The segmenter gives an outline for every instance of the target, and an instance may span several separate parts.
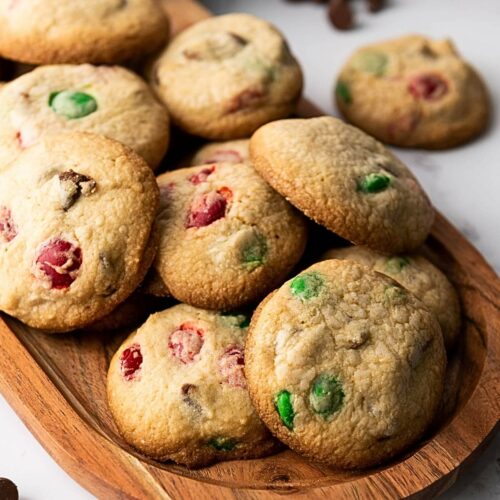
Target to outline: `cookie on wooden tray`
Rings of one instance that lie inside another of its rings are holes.
[[[345,239],[357,244],[362,244],[384,252],[397,253],[418,247],[427,237],[434,219],[434,209],[419,183],[406,166],[380,143],[360,130],[332,117],[280,120],[265,125],[255,132],[250,141],[250,159],[256,170],[280,193],[309,217]]]
[[[70,131],[82,131],[98,133],[119,141],[129,146],[142,156],[152,167],[156,167],[166,152],[169,139],[169,120],[166,108],[156,100],[147,84],[133,72],[118,66],[96,66],[86,64],[82,65],[64,65],[42,66],[12,81],[4,88],[0,98],[0,168],[14,158],[25,148],[31,146],[46,134]]]
[[[489,110],[489,98],[484,84],[475,70],[463,59],[449,40],[432,40],[423,36],[413,35],[365,46],[356,51],[341,71],[336,84],[335,96],[339,108],[350,122],[382,141],[399,146],[438,149],[455,146],[469,140],[484,130],[488,122]]]
[[[432,421],[439,406],[443,388],[446,359],[440,327],[435,318],[417,298],[391,279],[350,261],[329,260],[314,265],[286,283],[262,302],[253,316],[245,348],[246,360],[245,372],[251,397],[258,414],[273,433],[294,450],[313,460],[341,468],[360,468],[375,465],[396,455],[419,439]]]
[[[85,326],[107,315],[129,296],[144,278],[154,236],[151,232],[158,208],[159,192],[153,173],[142,158],[122,144],[99,135],[73,132],[66,134],[47,136],[36,145],[25,150],[0,176],[0,309],[33,327],[51,331],[67,331]]]
[[[436,317],[441,327],[445,345],[448,349],[453,346],[460,330],[460,308],[457,293],[444,274],[428,260],[424,257],[417,254],[394,256],[383,255],[364,247],[353,246],[349,247],[331,249],[323,255],[323,259],[346,259],[355,261],[373,270],[386,275],[395,280],[421,300]]]
[[[288,116],[293,112],[302,89],[302,73],[298,64],[291,54],[283,37],[272,25],[251,15],[240,13],[214,17],[199,22],[185,30],[172,41],[151,68],[150,75],[152,85],[169,110],[174,122],[189,133],[211,139],[234,139],[248,136],[261,125],[269,121]]]
[[[276,443],[255,413],[249,398],[244,373],[244,347],[248,323],[247,317],[239,315],[224,315],[181,304],[154,315],[122,344],[113,358],[109,367],[107,389],[109,406],[119,430],[126,441],[145,454],[159,460],[170,460],[190,466],[201,466],[217,461],[247,458],[255,458],[269,454],[276,449]]]
[[[203,165],[211,163],[241,163],[249,161],[249,139],[241,139],[230,141],[209,143],[200,148],[194,155],[190,161],[190,165]]]
[[[230,310],[261,299],[270,290],[284,279],[301,257],[306,243],[306,226],[304,218],[263,180],[250,165],[242,163],[238,164],[218,163],[167,172],[158,178],[161,193],[161,205],[158,221],[161,237],[158,253],[154,265],[171,295],[180,301],[208,309]]]
[[[155,0],[73,0],[69,1],[51,0],[36,1],[13,0],[0,2],[0,56],[22,62],[36,64],[69,63],[113,63],[128,60],[160,49],[168,39],[168,21],[164,13]]]

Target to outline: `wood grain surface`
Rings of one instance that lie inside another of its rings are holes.
[[[105,377],[111,355],[128,332],[101,334],[85,332],[54,336],[39,333],[6,316],[0,316],[0,337],[3,341],[0,359],[0,391],[34,435],[59,464],[83,486],[99,498],[112,499],[118,498],[248,499],[274,498],[293,493],[294,498],[320,499],[333,498],[345,499],[398,498],[410,496],[430,498],[437,495],[454,483],[463,466],[477,455],[486,441],[497,429],[500,416],[500,286],[498,277],[478,252],[445,218],[439,214],[427,243],[427,254],[447,275],[457,288],[463,308],[463,328],[461,340],[450,358],[446,394],[439,422],[415,448],[383,467],[359,472],[344,472],[306,461],[289,450],[264,459],[228,462],[197,470],[189,470],[171,463],[158,463],[141,456],[124,443],[118,434],[107,407],[105,395]],[[161,0],[171,16],[173,33],[209,15],[208,11],[191,0]],[[299,116],[314,116],[322,113],[304,100],[299,107]]]

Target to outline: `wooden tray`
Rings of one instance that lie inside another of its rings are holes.
[[[96,496],[107,499],[129,498],[238,499],[258,499],[293,493],[296,498],[318,499],[323,498],[355,499],[436,496],[453,484],[464,465],[478,455],[482,446],[497,428],[500,415],[500,330],[499,307],[500,288],[497,276],[474,247],[439,214],[427,245],[431,255],[457,287],[463,305],[464,325],[461,345],[451,358],[447,398],[450,416],[440,423],[415,449],[384,467],[358,472],[339,472],[325,466],[307,462],[289,450],[260,460],[226,462],[198,470],[191,470],[169,463],[160,464],[143,457],[128,447],[118,435],[107,408],[105,394],[105,378],[109,359],[124,335],[100,335],[82,332],[63,336],[51,336],[34,332],[10,317],[0,316],[0,337],[2,341],[0,360],[0,391],[34,435],[58,463],[76,480]],[[210,13],[191,0],[162,0],[172,17],[174,33]],[[301,116],[320,114],[313,106],[303,101],[300,111]]]

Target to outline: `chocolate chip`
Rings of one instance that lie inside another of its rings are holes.
[[[17,487],[12,481],[6,478],[0,478],[0,498],[3,500],[18,500],[19,496]]]
[[[366,0],[368,1],[368,5],[370,12],[376,12],[382,9],[383,7],[384,1],[382,0]]]
[[[101,296],[107,297],[116,292],[117,288],[116,283],[119,275],[119,271],[106,252],[99,252],[99,278],[96,282],[96,293]]]
[[[94,193],[96,189],[96,182],[90,177],[76,172],[70,169],[69,171],[61,172],[58,176],[60,183],[61,190],[60,195],[60,199],[63,210],[66,211],[70,209],[81,195],[88,196]]]
[[[336,28],[340,30],[347,30],[353,27],[353,18],[351,10],[348,4],[347,0],[331,0],[329,7],[329,17],[331,21]]]
[[[241,36],[237,34],[232,32],[228,32],[231,37],[238,43],[243,46],[248,44],[248,40]]]
[[[183,384],[181,388],[182,396],[183,394],[182,400],[195,414],[200,415],[204,412],[199,402],[195,398],[195,394],[197,390],[197,386],[193,384]]]

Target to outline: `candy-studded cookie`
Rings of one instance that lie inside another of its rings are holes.
[[[53,331],[66,331],[85,326],[107,315],[137,287],[145,275],[154,238],[150,233],[157,213],[159,193],[153,173],[144,160],[130,149],[115,141],[99,135],[76,133],[47,136],[36,145],[27,149],[1,174],[0,191],[0,309],[33,327]]]
[[[434,217],[434,211],[425,193],[407,167],[380,143],[358,129],[332,117],[281,120],[263,126],[252,136],[250,144],[251,161],[257,171],[279,192],[309,217],[346,239],[356,244],[362,244],[384,252],[402,252],[419,246],[429,233]]]
[[[51,0],[36,1],[22,0],[5,0],[0,3],[0,54],[8,59],[34,64],[69,63],[112,63],[128,60],[157,50],[168,40],[168,21],[163,11],[154,0],[73,0],[69,1]]]
[[[446,360],[440,327],[432,313],[413,295],[391,279],[350,261],[328,260],[312,266],[285,284],[262,303],[253,316],[245,348],[246,358],[245,372],[251,397],[258,414],[273,433],[288,446],[311,459],[342,468],[359,468],[377,464],[399,453],[418,439],[430,424],[440,403]]]
[[[464,142],[479,134],[488,125],[489,101],[486,89],[481,79],[473,68],[463,60],[449,40],[432,40],[422,36],[412,35],[363,47],[354,54],[341,71],[336,84],[335,95],[338,107],[350,122],[382,141],[400,146],[437,149],[455,146]]]
[[[387,275],[399,283],[421,300],[436,317],[441,327],[446,348],[452,348],[460,329],[460,308],[457,293],[444,274],[428,260],[419,254],[386,256],[363,247],[353,246],[352,247],[338,248],[330,250],[324,254],[323,259],[345,259],[352,260],[373,270]]]
[[[301,256],[306,242],[306,228],[304,219],[247,164],[218,163],[167,172],[158,178],[161,194],[161,207],[158,219],[161,237],[158,253],[154,265],[171,295],[180,301],[208,309],[229,310],[260,299],[270,290],[286,277]]]
[[[249,319],[242,315],[224,315],[181,304],[151,316],[146,323],[125,341],[114,356],[109,367],[107,387],[109,406],[118,427],[125,440],[145,454],[160,460],[170,460],[190,466],[199,466],[218,461],[242,458],[254,458],[268,454],[276,448],[276,444],[257,416],[250,402],[244,371],[244,345]]]
[[[0,168],[18,155],[23,149],[32,145],[46,134],[68,131],[86,131],[102,134],[126,144],[142,156],[154,168],[165,154],[169,138],[169,123],[167,111],[156,99],[145,82],[129,70],[116,66],[96,66],[86,65],[57,65],[40,67],[10,82],[1,93],[0,102]]]
[[[212,163],[243,163],[249,161],[249,139],[242,139],[230,141],[210,143],[205,145],[198,150],[190,161],[190,165],[202,165]]]
[[[294,109],[302,88],[302,74],[299,66],[291,54],[281,34],[269,23],[247,14],[230,14],[204,20],[187,29],[174,39],[154,64],[151,70],[151,82],[157,93],[166,104],[175,123],[190,133],[211,139],[230,139],[248,136],[261,125],[269,121],[288,116]]]

